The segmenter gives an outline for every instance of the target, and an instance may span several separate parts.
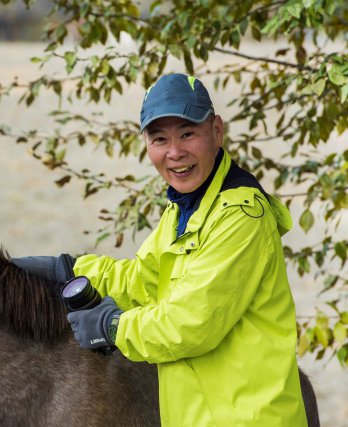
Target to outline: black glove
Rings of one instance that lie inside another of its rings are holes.
[[[11,258],[12,263],[21,269],[28,272],[45,278],[53,282],[57,282],[63,284],[74,277],[73,267],[75,263],[76,259],[67,254],[62,254],[58,257],[48,256],[33,256],[17,258]]]
[[[114,301],[111,297],[105,297],[100,304],[91,309],[75,311],[68,314],[67,318],[74,333],[75,338],[83,348],[94,349],[99,347],[103,347],[115,344],[117,329],[120,316],[123,312],[116,305]]]

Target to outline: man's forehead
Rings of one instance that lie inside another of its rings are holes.
[[[186,119],[181,117],[169,116],[170,117],[165,117],[159,118],[155,120],[147,126],[146,130],[148,133],[152,133],[165,130],[166,128],[170,128],[174,127],[179,129],[187,127],[197,126],[201,124],[199,123],[195,123]]]

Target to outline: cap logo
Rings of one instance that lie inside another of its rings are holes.
[[[155,85],[154,83],[153,85],[151,85],[147,90],[144,98],[144,102],[146,100],[151,90]]]
[[[192,76],[188,76],[187,79],[188,77],[188,81],[190,85],[191,86],[193,91],[194,91],[194,83],[196,79],[196,78]]]

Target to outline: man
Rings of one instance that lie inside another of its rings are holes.
[[[62,282],[74,275],[86,275],[104,297],[102,303],[93,309],[69,313],[68,319],[81,346],[88,348],[114,343],[127,358],[134,361],[146,361],[158,365],[161,421],[163,427],[304,427],[307,423],[301,393],[295,352],[296,340],[295,309],[288,283],[280,237],[291,228],[290,214],[278,200],[266,194],[255,178],[237,166],[223,149],[223,121],[214,111],[208,92],[198,79],[180,74],[162,76],[146,93],[141,113],[141,127],[150,160],[168,184],[169,203],[157,227],[146,240],[133,260],[117,260],[106,256],[86,255],[75,260],[69,256],[18,259],[13,261],[29,270],[36,268]]]

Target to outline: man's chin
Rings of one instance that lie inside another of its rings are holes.
[[[190,193],[196,190],[196,189],[200,186],[196,184],[182,183],[173,182],[169,184],[174,188],[174,189],[180,193],[185,194]]]

